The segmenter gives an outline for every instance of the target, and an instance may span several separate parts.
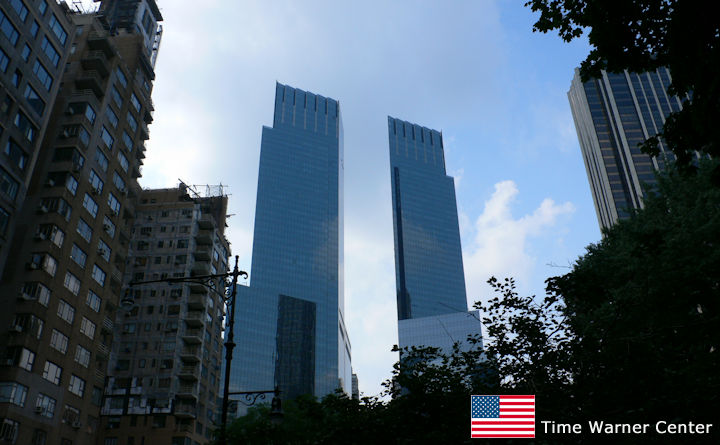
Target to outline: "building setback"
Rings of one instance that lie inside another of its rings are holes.
[[[102,408],[102,443],[150,443],[180,445],[206,442],[211,436],[221,372],[222,327],[225,310],[221,294],[199,283],[188,284],[160,282],[132,286],[128,289],[134,297],[135,305],[131,310],[117,311],[113,346]],[[125,277],[125,283],[160,280],[165,278],[199,276],[226,272],[228,263],[229,244],[224,235],[228,199],[221,187],[208,189],[201,195],[182,184],[177,188],[142,191],[137,209]],[[211,285],[224,290],[224,280],[219,279]]]
[[[389,117],[388,122],[396,273],[399,347],[432,346],[448,350],[455,341],[464,342],[468,335],[480,334],[480,323],[477,311],[468,312],[455,192],[453,178],[446,174],[442,133],[412,123]]]
[[[233,358],[230,383],[231,391],[272,390],[277,384],[287,400],[303,393],[321,397],[340,388],[351,395],[350,343],[344,325],[343,276],[343,173],[342,126],[339,105],[337,101],[277,83],[273,127],[263,127],[260,158],[250,287],[239,286],[235,318],[235,338],[239,340]]]
[[[5,398],[0,403],[3,437],[17,443],[59,443],[64,445],[94,443],[100,422],[100,410],[118,303],[122,292],[122,281],[139,188],[137,184],[153,109],[151,94],[154,75],[153,63],[159,43],[161,17],[154,0],[130,0],[100,3],[100,13],[82,14],[58,7],[54,1],[2,1],[3,20],[8,16],[16,28],[26,30],[16,44],[19,49],[32,38],[42,50],[33,51],[27,64],[12,60],[12,66],[20,66],[22,77],[38,89],[60,85],[55,101],[47,95],[46,112],[51,113],[37,154],[26,153],[34,160],[22,209],[16,213],[13,240],[9,240],[8,255],[0,284],[5,309],[0,316],[0,326],[9,326],[0,337],[3,354],[0,380]],[[64,46],[66,64],[57,72],[43,47],[46,36],[59,53]],[[135,6],[133,26],[120,27],[119,12],[106,5]],[[30,10],[24,26],[18,18],[15,5],[22,3]],[[7,26],[3,21],[0,42],[7,48]],[[15,129],[5,128],[2,138],[19,137]],[[28,102],[21,101],[10,108],[10,113],[23,108]],[[41,71],[33,60],[39,59],[48,72]],[[42,22],[35,37],[34,21]]]
[[[666,93],[671,81],[669,71],[664,67],[651,72],[637,73],[626,72],[610,73],[603,71],[600,78],[582,82],[577,68],[568,95],[600,227],[604,229],[610,227],[620,219],[628,217],[630,210],[642,208],[643,184],[653,184],[655,180],[654,171],[663,167],[664,159],[674,159],[674,155],[666,150],[664,144],[660,144],[661,156],[654,158],[642,153],[638,145],[661,130],[668,115],[682,109],[681,99]]]

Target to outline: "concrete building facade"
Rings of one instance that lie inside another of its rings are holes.
[[[117,16],[108,9],[109,0],[101,3],[99,13],[80,13],[57,5],[55,1],[3,0],[2,42],[8,40],[6,17],[16,30],[29,29],[16,43],[21,48],[31,37],[36,40],[26,63],[18,69],[24,79],[3,94],[29,84],[38,90],[50,88],[45,105],[48,118],[38,153],[28,153],[27,192],[19,211],[15,210],[14,234],[1,249],[9,249],[0,285],[5,310],[0,315],[0,326],[10,326],[0,336],[0,348],[3,352],[0,380],[5,396],[0,402],[3,438],[18,443],[59,443],[63,445],[93,443],[98,433],[107,366],[114,337],[114,328],[139,189],[138,183],[153,106],[151,96],[159,36],[158,22],[162,20],[154,0],[134,0],[153,37],[153,47],[146,46],[147,36],[137,27],[116,27]],[[40,120],[27,126],[15,117],[20,127],[3,129],[3,142],[23,136],[41,128]],[[21,111],[32,117],[29,107],[40,106],[32,94],[8,108],[11,114]],[[45,43],[45,36],[58,53],[58,70],[51,61],[53,53]],[[29,9],[24,24],[16,9],[20,3]],[[2,190],[12,189],[3,178]],[[7,66],[21,66],[14,59]],[[54,88],[59,88],[53,101]]]
[[[223,299],[224,280],[218,279],[206,283],[214,289],[200,283],[166,283],[163,278],[188,277],[224,273],[228,268],[229,244],[224,235],[228,199],[220,186],[199,194],[192,188],[182,184],[177,188],[141,191],[132,233],[128,263],[124,278],[135,304],[132,308],[117,311],[113,346],[102,408],[102,443],[148,443],[182,445],[205,443],[211,438],[220,382],[223,344],[222,335],[225,307]],[[160,281],[152,283],[132,285],[144,281]]]

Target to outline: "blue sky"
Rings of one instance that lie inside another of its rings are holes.
[[[492,275],[515,277],[522,292],[543,293],[545,278],[568,270],[562,267],[571,264],[600,234],[566,94],[575,68],[590,50],[584,39],[567,45],[556,36],[532,33],[533,14],[520,1],[458,0],[335,1],[247,0],[240,2],[213,0],[159,0],[165,29],[157,65],[154,98],[156,108],[141,185],[146,188],[176,186],[178,178],[190,184],[225,184],[230,197],[229,239],[243,269],[250,270],[261,126],[271,126],[276,81],[339,100],[345,129],[345,199],[346,319],[353,350],[353,363],[363,394],[378,394],[397,357],[389,350],[397,340],[392,224],[387,127],[387,115],[443,131],[448,173],[455,177],[469,303],[491,296],[485,281]]]

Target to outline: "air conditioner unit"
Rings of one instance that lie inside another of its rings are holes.
[[[12,325],[9,327],[9,331],[12,332],[16,332],[20,333],[23,332],[23,327],[19,325]]]
[[[36,232],[34,239],[39,241],[43,240],[47,240],[47,234],[43,232]]]
[[[111,215],[115,217],[116,217],[120,214],[119,213],[118,211],[113,209],[112,211],[111,209]]]
[[[71,107],[68,107],[66,110],[66,114],[71,116],[75,114],[75,110]]]
[[[32,262],[30,262],[26,264],[27,268],[27,269],[32,270],[38,270],[39,268],[39,264]]]
[[[55,182],[54,180],[49,178],[46,182],[46,186],[49,187],[53,187],[55,186]]]
[[[15,362],[13,358],[9,358],[4,361],[4,363],[5,365],[12,366],[16,363]]]
[[[34,408],[34,412],[37,414],[42,414],[44,411],[43,407],[39,406],[37,406]]]
[[[70,138],[72,136],[69,130],[67,129],[63,129],[63,131],[61,133],[61,137],[64,138]]]
[[[101,248],[99,249],[98,249],[97,253],[99,256],[103,256],[103,257],[107,255],[107,251]]]
[[[42,205],[39,205],[37,210],[39,214],[40,213],[48,213],[49,210],[48,209],[46,206],[41,204]]]
[[[78,429],[82,426],[81,422],[77,421],[73,421],[71,425],[73,429]]]
[[[107,232],[110,231],[111,227],[109,224],[103,224],[103,230]]]
[[[23,291],[20,291],[18,295],[19,300],[20,299],[27,300],[34,300],[35,298],[31,295]]]
[[[74,163],[72,168],[74,172],[80,172],[82,169],[83,167],[84,166],[78,163]]]
[[[98,187],[94,187],[93,190],[92,190],[95,195],[100,195],[102,193],[102,189]]]

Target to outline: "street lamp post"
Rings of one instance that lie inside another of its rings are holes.
[[[127,284],[131,287],[138,285],[157,283],[198,283],[217,293],[227,303],[229,303],[227,337],[224,344],[226,351],[226,357],[224,387],[221,420],[221,429],[219,437],[219,445],[226,445],[226,435],[227,419],[229,399],[229,386],[231,365],[233,350],[235,346],[233,339],[235,301],[237,290],[237,285],[238,277],[242,276],[247,279],[248,275],[246,271],[239,270],[238,266],[239,256],[235,256],[235,265],[233,271],[227,273],[185,277],[174,277],[156,280],[140,281],[132,281]],[[231,291],[229,298],[226,293],[220,294],[212,283],[219,278],[226,279],[232,276]],[[128,290],[121,301],[121,305],[126,307],[134,305],[134,299]],[[279,392],[277,388],[273,391],[258,391],[254,393],[264,393],[275,392],[276,398]]]

